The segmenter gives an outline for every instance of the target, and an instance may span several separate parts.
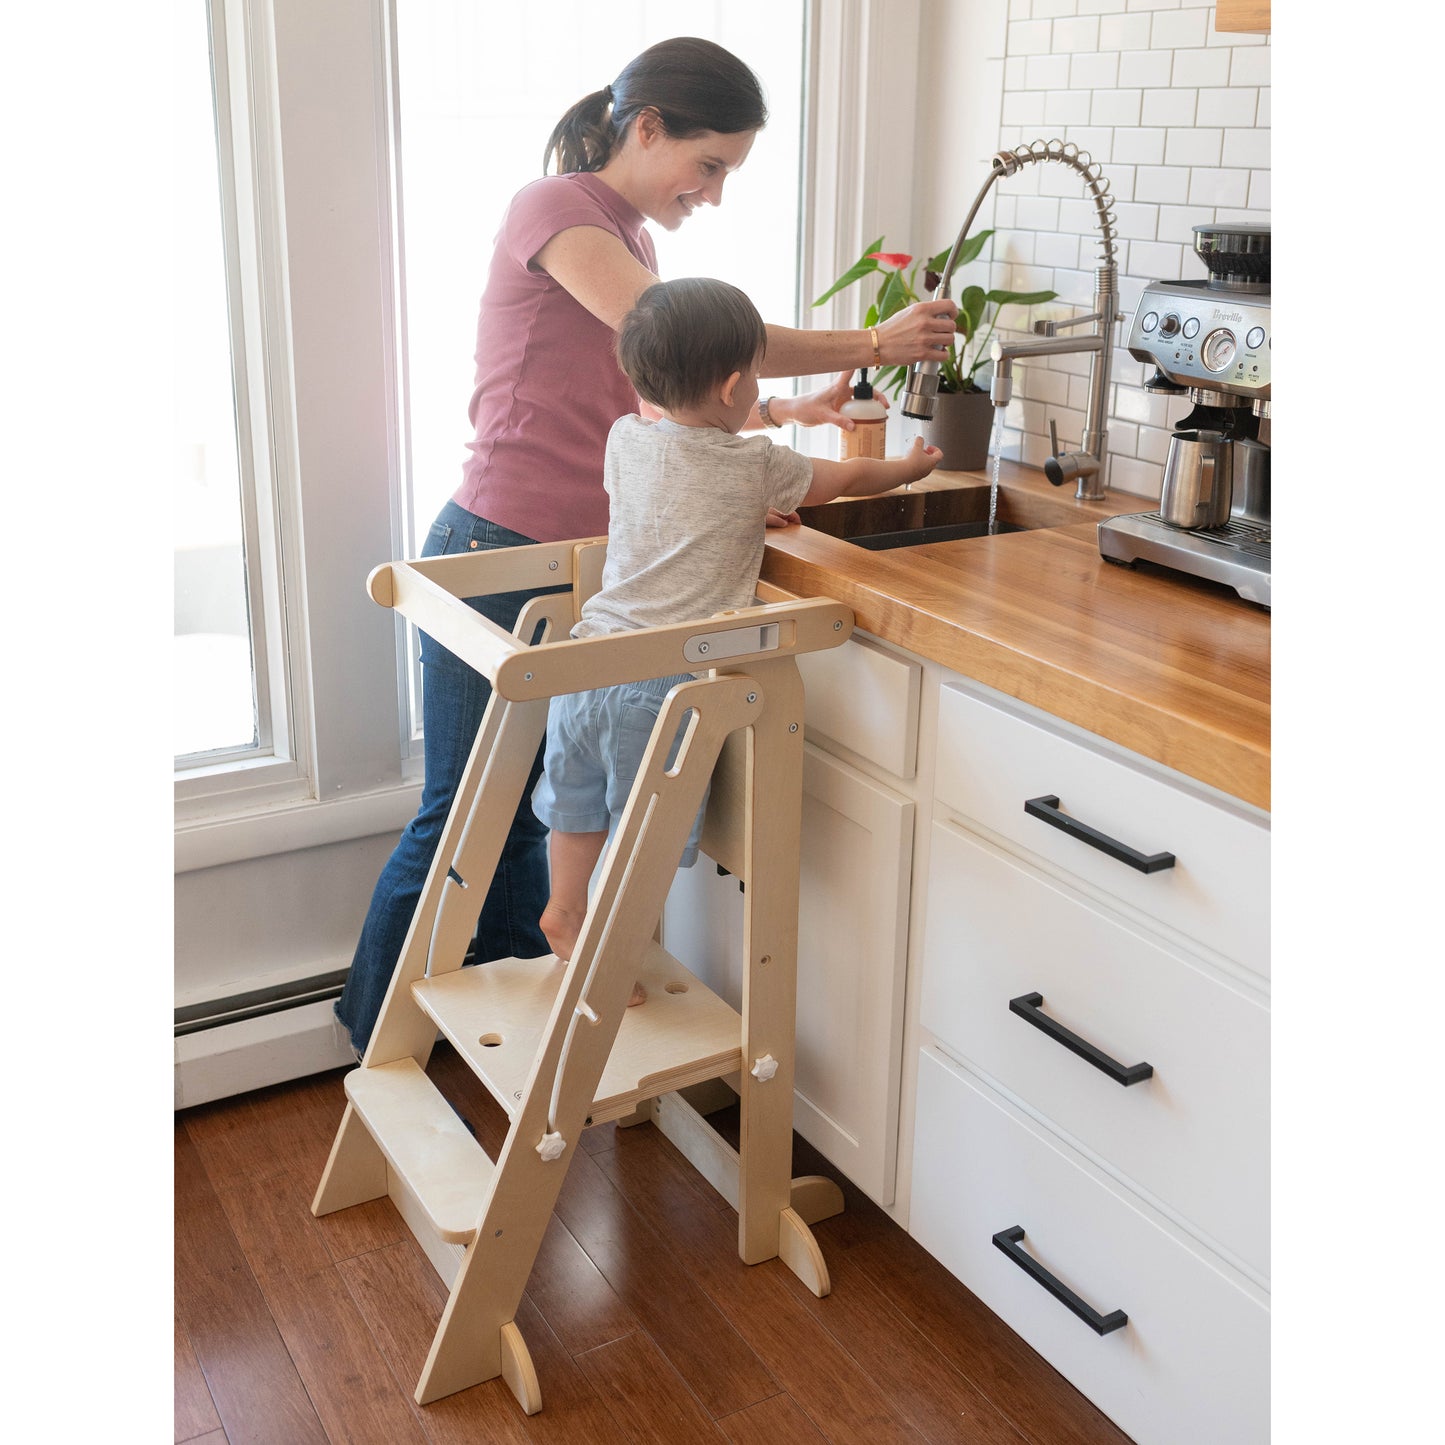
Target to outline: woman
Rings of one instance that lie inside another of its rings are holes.
[[[557,173],[530,184],[515,197],[499,232],[481,304],[470,420],[476,430],[460,487],[432,525],[423,557],[606,534],[608,516],[601,469],[608,431],[619,416],[640,410],[637,396],[615,361],[613,330],[656,276],[656,257],[646,220],[675,231],[699,204],[720,205],[726,178],[744,162],[768,115],[757,78],[735,56],[709,41],[683,38],[660,42],[633,59],[612,84],[576,103],[555,127],[546,149],[544,172],[555,159]],[[488,681],[423,634],[426,773],[421,805],[380,876],[337,1010],[360,1056],[368,1043],[489,695]],[[953,302],[931,301],[912,306],[872,330],[819,332],[768,326],[765,376],[842,373],[830,387],[805,395],[761,399],[752,425],[853,425],[840,413],[854,369],[929,359],[946,348],[953,335]],[[549,952],[538,925],[549,894],[545,831],[530,809],[540,753],[480,914],[474,958],[531,957]],[[509,632],[532,591],[469,599],[471,605]]]

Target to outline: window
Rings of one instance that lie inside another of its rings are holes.
[[[174,452],[174,748],[179,772],[288,758],[290,750],[275,511],[278,476],[273,443],[286,408],[276,392],[278,341],[266,313],[276,288],[259,240],[271,220],[266,163],[265,89],[254,75],[250,9],[239,0],[172,6],[174,87]]]
[[[727,182],[722,208],[703,208],[673,234],[651,224],[662,276],[709,275],[728,280],[747,292],[770,322],[798,324],[798,244],[805,9],[803,0],[732,0],[729,4],[597,5],[590,0],[562,0],[546,7],[477,5],[466,0],[395,0],[400,132],[408,461],[406,548],[416,556],[434,516],[458,485],[470,435],[465,412],[472,388],[478,302],[500,220],[515,191],[542,174],[544,144],[558,117],[580,97],[607,84],[634,55],[662,38],[687,34],[713,39],[745,60],[761,79],[771,118],[745,164]],[[411,647],[413,697],[420,685]],[[414,704],[414,737],[421,710]]]

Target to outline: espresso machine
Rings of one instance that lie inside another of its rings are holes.
[[[1157,368],[1145,389],[1158,394],[1186,393],[1193,407],[1171,434],[1158,511],[1118,516],[1098,524],[1100,555],[1122,565],[1145,561],[1232,586],[1247,601],[1270,606],[1270,400],[1271,396],[1270,229],[1267,224],[1219,223],[1194,227],[1194,248],[1209,271],[1207,279],[1151,282],[1141,296],[1126,343],[1132,356]]]

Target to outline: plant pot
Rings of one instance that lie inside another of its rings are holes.
[[[986,469],[995,409],[987,391],[939,393],[935,398],[933,419],[926,423],[926,441],[943,452],[940,466],[948,470],[981,471]]]

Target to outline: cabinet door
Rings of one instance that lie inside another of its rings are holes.
[[[878,1204],[892,1203],[895,1187],[909,886],[911,878],[913,804],[809,744],[804,758],[794,1128]],[[665,946],[715,991],[739,1008],[741,991],[741,899],[736,878],[721,877],[705,858],[693,869],[680,871],[665,912]]]
[[[1263,1445],[1269,1438],[1269,1313],[1264,1295],[1226,1276],[1213,1256],[1162,1226],[1120,1188],[983,1084],[926,1049],[920,1052],[910,1231],[926,1249],[1141,1445]],[[994,1236],[1018,1228],[1025,1231],[1017,1246],[1078,1299],[1102,1316],[1121,1309],[1128,1323],[1101,1335],[993,1243]]]

